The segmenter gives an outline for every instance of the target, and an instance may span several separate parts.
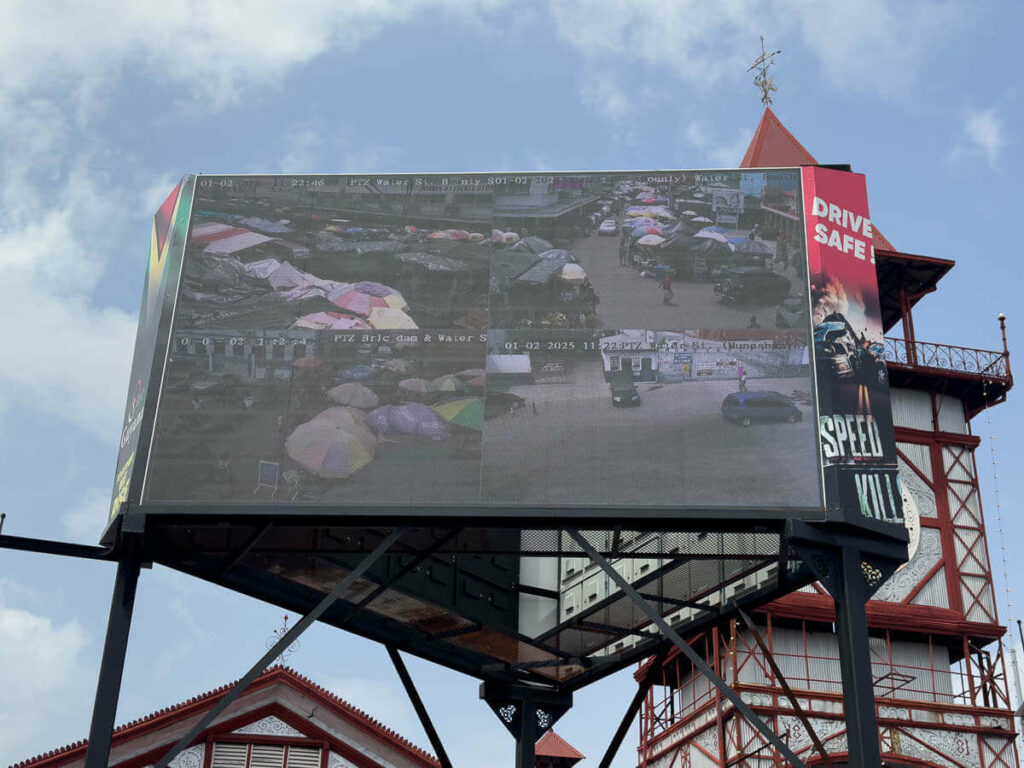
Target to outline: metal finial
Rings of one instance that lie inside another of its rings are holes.
[[[761,91],[761,101],[764,106],[768,106],[773,103],[771,93],[776,92],[777,88],[772,77],[767,76],[769,69],[774,63],[773,58],[783,51],[777,50],[770,53],[766,52],[764,45],[764,38],[761,34],[761,54],[747,71],[757,70],[757,75],[754,80],[754,84]]]
[[[288,631],[288,615],[284,615],[282,627],[273,631],[270,637],[268,637],[265,644],[268,650],[272,648]],[[287,661],[288,657],[300,647],[298,639],[278,655],[278,659],[283,663]]]

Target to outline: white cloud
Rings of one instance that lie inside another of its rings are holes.
[[[61,521],[69,535],[77,539],[84,539],[91,543],[95,543],[99,538],[107,522],[110,509],[111,490],[107,488],[91,488],[86,490],[77,504],[62,515]]]
[[[108,439],[116,435],[123,408],[136,326],[135,316],[114,307],[94,305],[92,299],[124,215],[118,209],[120,198],[85,160],[65,178],[56,177],[45,203],[42,187],[25,184],[18,199],[18,180],[30,177],[33,156],[13,157],[14,150],[0,158],[0,169],[7,171],[1,196],[9,203],[0,222],[0,265],[5,277],[0,283],[0,325],[11,338],[19,339],[17,359],[0,368],[0,397],[62,418]]]
[[[319,123],[313,122],[295,124],[289,127],[285,134],[283,151],[279,163],[279,172],[287,174],[314,173],[319,165],[324,143],[322,133],[323,127]]]
[[[102,102],[119,75],[129,67],[146,75],[156,84],[181,86],[181,101],[219,106],[240,101],[250,89],[275,87],[292,68],[310,61],[330,49],[350,51],[377,35],[385,25],[406,22],[423,11],[443,16],[443,24],[456,22],[478,27],[483,23],[481,14],[500,4],[500,0],[352,0],[296,0],[287,4],[274,0],[204,0],[173,4],[126,2],[119,0],[58,0],[42,3],[31,0],[13,0],[0,6],[0,71],[5,72],[1,95],[22,94],[42,84],[71,90],[78,97],[79,115],[89,113],[89,103]]]
[[[697,0],[551,0],[551,11],[556,33],[581,55],[586,69],[622,70],[629,64],[641,64],[648,72],[632,74],[634,85],[642,77],[663,89],[680,80],[689,86],[691,96],[713,96],[714,88],[745,73],[758,50],[759,34],[766,34],[770,47],[793,51],[790,57],[779,60],[782,64],[800,54],[814,58],[826,80],[837,89],[875,93],[892,99],[905,96],[915,81],[929,52],[953,29],[963,12],[953,3],[939,4],[918,0],[892,5],[880,0],[864,0],[858,3],[822,3],[811,0],[721,0],[712,7]],[[581,89],[581,99],[606,117],[616,119],[622,110],[618,93],[608,89],[603,92],[587,79]]]
[[[964,119],[963,131],[948,156],[949,160],[960,163],[983,161],[994,171],[998,168],[1002,152],[1007,142],[1004,133],[1002,121],[996,113],[995,107],[985,110],[975,110],[968,113]]]
[[[14,762],[54,748],[53,735],[59,733],[67,743],[83,736],[87,729],[87,709],[80,702],[89,700],[94,682],[92,664],[82,657],[88,638],[76,619],[60,625],[45,617],[0,603],[0,644],[5,662],[0,665],[0,689],[3,693],[3,705],[0,709],[0,743],[7,758]]]
[[[730,132],[731,136],[724,139],[718,134],[710,122],[699,120],[692,120],[685,127],[683,133],[688,144],[699,152],[700,163],[712,167],[728,168],[738,166],[743,157],[753,131],[752,127]]]

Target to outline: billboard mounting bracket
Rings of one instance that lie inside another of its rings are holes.
[[[807,768],[805,764],[782,740],[750,707],[690,646],[665,620],[656,609],[635,590],[593,546],[593,545],[574,528],[567,528],[566,532],[606,574],[615,584],[687,658],[733,705],[744,717],[752,727],[759,731],[795,768]]]
[[[217,705],[212,708],[156,762],[153,768],[165,768],[182,750],[186,748],[229,706],[234,702],[259,675],[315,621],[332,605],[382,556],[396,543],[407,530],[403,525],[394,529],[382,539],[375,549],[357,564],[316,606],[281,637],[220,700]]]
[[[405,690],[407,695],[415,710],[422,726],[430,741],[442,768],[452,768],[452,763],[436,730],[400,653],[395,647],[388,645],[386,649]]]

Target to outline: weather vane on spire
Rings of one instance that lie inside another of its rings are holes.
[[[754,83],[761,92],[761,102],[766,107],[772,104],[771,92],[778,91],[773,79],[768,74],[769,67],[774,64],[773,57],[782,52],[779,50],[769,53],[765,51],[763,34],[760,38],[762,51],[761,54],[747,71],[751,71],[757,68],[757,75],[754,80]]]

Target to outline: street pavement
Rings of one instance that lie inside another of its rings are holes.
[[[733,381],[703,381],[664,385],[638,385],[642,401],[640,407],[615,408],[599,362],[581,362],[569,367],[564,381],[554,384],[524,385],[506,388],[529,401],[525,407],[486,421],[481,486],[485,501],[543,505],[707,506],[816,506],[820,499],[815,431],[810,408],[801,405],[805,420],[794,424],[755,424],[745,428],[720,416],[721,399],[736,389]],[[750,390],[772,390],[789,394],[796,389],[806,390],[806,378],[790,379],[752,379]]]
[[[657,280],[642,277],[632,266],[620,266],[618,252],[619,236],[600,236],[596,231],[570,245],[600,299],[597,312],[601,328],[619,329],[679,330],[705,328],[725,329],[749,328],[752,315],[762,329],[775,329],[776,305],[741,305],[723,301],[715,295],[712,284],[691,283],[681,280],[673,282],[674,299],[669,306],[662,303],[662,290]],[[791,294],[799,293],[801,284],[792,269],[780,273],[791,280]]]

